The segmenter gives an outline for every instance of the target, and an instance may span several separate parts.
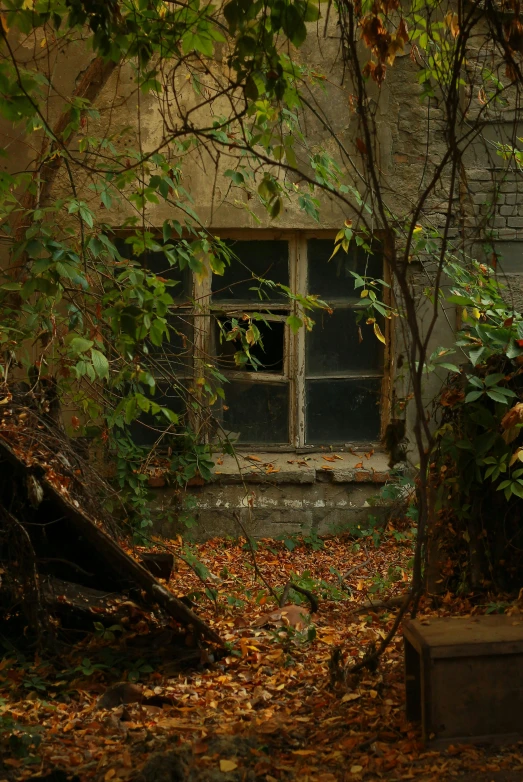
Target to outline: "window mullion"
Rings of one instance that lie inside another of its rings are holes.
[[[294,405],[293,418],[295,428],[293,442],[298,449],[305,446],[305,348],[306,330],[303,326],[292,338],[293,349],[291,357],[292,363],[290,373],[291,383],[294,388],[291,396]],[[291,243],[291,289],[298,295],[305,296],[307,292],[307,242],[305,237],[301,234],[296,233]],[[294,314],[297,314],[298,304],[294,302]]]
[[[210,301],[212,274],[210,270],[207,275],[198,276],[193,274],[194,314],[194,360],[193,364],[194,378],[193,389],[200,405],[199,413],[190,409],[191,422],[195,431],[199,432],[202,440],[207,441],[210,434],[206,425],[208,417],[205,413],[206,407],[201,380],[206,374],[205,365],[208,361],[211,332]]]

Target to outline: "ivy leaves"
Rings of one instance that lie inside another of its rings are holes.
[[[464,399],[465,403],[474,402],[480,399],[484,394],[492,400],[505,405],[509,404],[509,399],[516,397],[516,393],[511,389],[498,384],[506,380],[506,376],[502,373],[494,373],[487,375],[483,379],[473,375],[468,376],[469,385],[476,389],[469,392]]]

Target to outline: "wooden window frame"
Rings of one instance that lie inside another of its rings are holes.
[[[305,374],[306,334],[302,327],[295,335],[286,323],[284,329],[284,365],[282,374],[258,372],[234,372],[235,379],[254,383],[259,382],[281,384],[283,380],[289,384],[289,443],[279,444],[238,443],[236,447],[239,451],[257,449],[270,452],[296,451],[301,452],[320,450],[334,444],[306,444],[305,437],[306,378]],[[274,240],[287,241],[289,250],[289,285],[291,290],[302,295],[307,295],[307,242],[312,239],[335,239],[336,231],[329,229],[308,230],[230,229],[215,229],[214,233],[222,239],[255,241]],[[224,309],[223,305],[213,305],[211,298],[212,274],[197,279],[193,274],[195,353],[194,360],[195,380],[205,375],[205,366],[211,354],[211,327],[213,310]],[[386,344],[384,348],[380,412],[381,428],[380,441],[390,415],[390,373],[393,333],[390,319],[385,320],[385,334]],[[348,450],[352,447],[380,447],[377,441],[355,441],[336,445],[337,450]],[[266,309],[296,312],[297,304],[288,305],[268,303],[264,307],[249,306],[249,309],[262,311]],[[386,255],[384,251],[383,278],[389,283]],[[385,302],[389,304],[390,290],[384,289]],[[239,304],[238,312],[248,311]],[[364,372],[354,377],[367,377]]]

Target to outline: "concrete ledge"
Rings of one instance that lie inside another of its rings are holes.
[[[384,483],[389,479],[387,455],[382,452],[374,453],[368,457],[363,453],[337,453],[326,451],[321,451],[305,454],[297,454],[293,452],[285,452],[275,453],[254,451],[248,454],[238,453],[237,458],[227,455],[218,455],[212,481],[222,484],[233,484],[244,483],[253,484],[268,483],[277,485],[282,484],[312,484],[316,482],[349,483],[357,482]]]
[[[296,535],[325,534],[344,531],[365,523],[369,514],[380,515],[386,510],[383,504],[370,506],[368,500],[377,494],[380,485],[389,479],[386,454],[376,454],[367,459],[351,454],[339,454],[339,459],[326,452],[307,455],[262,453],[239,456],[240,472],[236,460],[231,457],[219,457],[212,482],[190,486],[188,490],[194,498],[196,507],[193,513],[196,524],[188,530],[165,519],[177,513],[176,503],[178,496],[175,490],[168,487],[156,490],[153,505],[156,532],[167,537],[182,533],[185,537],[200,541],[219,536],[239,536],[243,534],[234,517],[238,514],[249,535],[256,537],[277,537],[281,535]]]

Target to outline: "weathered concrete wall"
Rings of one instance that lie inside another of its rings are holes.
[[[332,458],[328,451],[289,458],[289,454],[256,453],[258,461],[253,462],[239,453],[237,461],[228,455],[218,459],[223,463],[216,466],[212,482],[202,486],[192,486],[189,490],[195,499],[196,507],[193,515],[197,525],[188,530],[168,520],[179,500],[177,492],[168,488],[157,488],[153,505],[156,531],[166,536],[181,533],[193,539],[202,540],[217,536],[236,536],[244,534],[234,517],[239,517],[249,535],[256,537],[271,537],[295,535],[326,534],[348,530],[364,523],[370,513],[379,516],[383,511],[383,503],[373,506],[372,500],[389,477],[385,455],[376,453],[368,459],[363,455],[343,454],[334,462],[324,460],[324,456]]]
[[[237,464],[217,468],[213,483],[191,489],[197,501],[198,536],[239,533],[231,514],[237,511],[251,534],[258,535],[321,532],[359,522],[368,512],[367,500],[387,478],[386,458],[376,453],[367,463],[363,454],[351,462],[349,454],[342,454],[344,464],[334,464],[332,471],[321,469],[322,454],[311,455],[319,462],[288,466],[287,462],[302,458],[290,451],[285,455],[258,454],[263,463],[280,465],[275,471],[238,469]],[[411,59],[409,46],[398,56],[381,88],[369,82],[368,94],[375,120],[375,139],[379,179],[388,209],[399,216],[409,214],[446,150],[445,117],[436,103],[421,103],[416,64]],[[452,193],[448,179],[443,178],[437,192],[428,199],[420,219],[424,224],[441,230],[451,213],[450,236],[462,238],[480,251],[486,227],[512,265],[508,271],[517,273],[522,267],[523,209],[519,202],[520,173],[513,171],[502,173],[495,155],[485,162],[484,153],[490,142],[488,128],[484,139],[467,151],[465,172]],[[340,162],[347,182],[366,191],[361,177],[364,161],[356,140],[362,136],[360,119],[354,108],[354,89],[341,64],[339,32],[333,14],[324,37],[315,25],[309,25],[310,36],[296,55],[311,67],[329,75],[322,88],[313,85],[310,91],[311,104],[328,119],[329,128],[314,112],[304,111],[301,128],[313,150],[324,147]],[[115,140],[116,146],[141,144],[145,152],[161,146],[168,133],[198,101],[182,68],[174,76],[168,91],[160,96],[139,94],[131,65],[123,65],[116,70],[98,99],[99,121],[88,120],[84,135],[108,136],[131,124],[127,137]],[[253,214],[241,207],[248,199],[222,173],[234,164],[230,157],[216,161],[201,147],[186,157],[183,167],[185,188],[196,198],[194,206],[204,225],[217,233],[230,229],[312,229],[311,219],[299,209],[296,200],[286,202],[279,218],[272,222],[259,204],[247,203]],[[62,104],[58,94],[70,94],[89,57],[79,44],[50,57],[58,89],[50,107],[50,119],[56,116]],[[78,169],[77,187],[80,195],[106,222],[117,228],[137,212],[126,200],[108,210],[101,207],[98,195],[87,187],[91,181]],[[420,297],[419,319],[423,329],[432,321],[432,307],[422,291],[431,284],[430,270],[413,263],[412,282]],[[336,231],[353,212],[325,194],[321,199],[321,228]],[[429,349],[451,344],[456,323],[455,307],[448,307],[435,323]],[[169,203],[150,204],[145,209],[144,220],[148,229],[160,228],[165,219],[179,216]],[[30,165],[32,150],[15,138],[10,159],[1,164],[17,171]],[[173,490],[158,489],[155,504],[158,527],[170,532],[162,522],[176,499]],[[230,106],[221,99],[211,107],[194,112],[190,120],[204,125]],[[442,381],[442,374],[428,376],[424,394],[428,405]],[[21,59],[30,62],[34,56],[43,59],[39,40],[21,50]],[[394,374],[397,354],[405,352],[400,325],[396,322]],[[312,173],[303,153],[296,150],[302,173]],[[226,50],[216,65],[217,74],[226,72]],[[517,128],[518,116],[505,113],[507,127]],[[351,166],[340,158],[340,147],[351,155]],[[162,148],[177,161],[177,151],[166,146]],[[59,186],[64,190],[69,187],[65,172]],[[355,468],[361,456],[368,470]],[[0,123],[0,133],[9,134],[7,123]],[[496,199],[492,203],[492,188],[499,182]],[[477,232],[478,218],[485,217],[485,225]]]

